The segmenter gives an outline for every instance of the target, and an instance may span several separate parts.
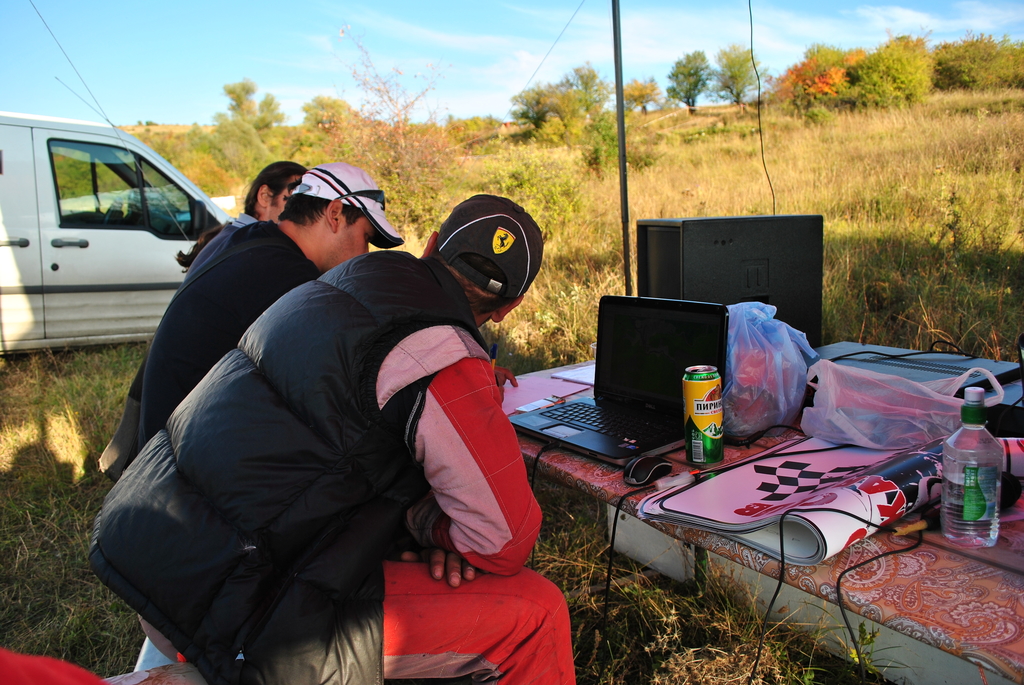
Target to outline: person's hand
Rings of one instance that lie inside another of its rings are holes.
[[[431,577],[437,580],[446,579],[450,587],[459,587],[463,580],[470,581],[475,579],[477,570],[457,553],[437,548],[423,551],[419,555],[410,551],[402,552],[400,561],[413,562],[423,561],[428,564]]]
[[[494,366],[494,372],[497,386],[503,402],[504,400],[504,385],[507,380],[513,387],[518,387],[518,382],[514,374],[509,370],[499,366]]]

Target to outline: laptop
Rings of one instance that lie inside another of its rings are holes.
[[[1006,362],[942,352],[927,352],[851,342],[839,342],[814,349],[821,358],[830,360],[838,364],[870,370],[879,373],[898,376],[918,383],[956,377],[974,367],[983,368],[991,372],[1000,383],[1004,385],[1021,377],[1022,370],[1019,362]],[[989,383],[982,374],[974,373],[964,383],[957,396],[962,396],[963,387],[977,386],[989,389]]]
[[[724,378],[729,311],[725,305],[681,300],[611,296],[604,296],[600,301],[598,317],[598,344],[593,398],[585,398],[509,417],[519,432],[548,441],[556,440],[563,446],[612,464],[623,465],[636,456],[666,453],[685,445],[682,378],[687,367],[697,365],[714,365]]]

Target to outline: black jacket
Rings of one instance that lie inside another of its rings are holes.
[[[233,255],[214,267],[172,301],[159,325],[149,349],[142,389],[139,429],[139,447],[143,446],[164,427],[173,410],[219,360],[236,346],[246,330],[276,300],[299,285],[317,279],[320,272],[295,243],[272,222],[258,222],[238,229],[219,245],[208,245],[200,254],[206,259],[215,258],[219,253],[253,241],[275,239],[277,243],[261,245]],[[187,282],[201,269],[194,263],[186,277]]]
[[[461,325],[481,341],[462,289],[441,264],[402,253],[376,252],[352,260],[285,295],[250,327],[235,350],[225,356],[187,397],[109,493],[95,524],[90,561],[99,577],[175,645],[211,683],[374,683],[382,680],[381,648],[383,577],[381,562],[401,525],[404,510],[429,489],[405,442],[400,422],[386,421],[378,408],[375,391],[377,372],[388,352],[409,333],[439,323]]]

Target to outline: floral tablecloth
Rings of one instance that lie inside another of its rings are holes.
[[[841,587],[847,609],[918,640],[995,671],[1016,682],[1024,684],[1024,521],[1003,522],[998,545],[992,549],[966,551],[950,546],[937,530],[925,532],[923,544],[912,551],[881,558],[845,575]],[[842,570],[884,552],[909,547],[917,540],[917,533],[904,537],[882,532],[864,539],[817,566],[785,565],[785,583],[836,604],[836,581]],[[542,453],[536,474],[614,504],[630,489],[622,482],[622,470],[568,451],[553,449]],[[663,532],[777,579],[780,563],[766,555],[720,535],[696,529],[647,522]],[[529,470],[533,470],[542,442],[520,435],[520,446]],[[726,448],[726,461],[735,460],[775,444],[779,440],[764,440],[747,449]],[[634,515],[643,493],[624,500],[621,510]]]

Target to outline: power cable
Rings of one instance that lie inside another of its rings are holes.
[[[535,456],[535,460],[530,473],[529,483],[532,492],[534,490],[534,486],[536,474],[540,461],[541,455],[548,450],[560,445],[560,441],[553,440],[542,445]],[[535,570],[535,563],[536,543],[531,551],[529,568]]]
[[[793,508],[781,514],[778,521],[779,533],[779,555],[780,561],[779,576],[775,590],[765,612],[753,666],[747,680],[748,685],[752,683],[758,669],[771,614],[784,582],[786,565],[784,527],[785,518],[791,514],[818,512],[827,512],[841,514],[856,520],[879,531],[896,533],[899,529],[894,527],[875,523],[844,510],[828,507]],[[923,534],[918,530],[918,541],[907,547],[888,551],[875,555],[846,569],[838,575],[836,587],[836,599],[857,660],[860,666],[861,681],[866,683],[866,670],[859,643],[853,631],[847,615],[841,592],[841,583],[845,574],[882,558],[915,549],[922,543]]]
[[[586,1],[582,0],[567,22],[531,76],[523,87],[519,92],[525,91],[533,80],[537,75],[549,56],[564,34]],[[470,140],[459,144],[459,146],[465,146],[490,136],[480,136]],[[512,104],[500,120],[503,124],[516,105]]]
[[[79,79],[94,102],[95,108],[66,84],[57,77],[57,81],[63,85],[91,109],[99,114],[112,129],[121,143],[122,147],[135,163],[137,174],[137,181],[141,184],[139,188],[140,201],[144,207],[148,205],[151,199],[145,191],[147,184],[144,170],[138,157],[128,146],[119,128],[110,120],[98,99],[94,94],[47,22],[32,0],[28,0],[33,9]],[[178,220],[174,209],[162,193],[154,192],[151,194],[162,202],[165,213],[185,240],[190,241],[189,236]]]
[[[763,134],[762,115],[761,111],[762,107],[761,94],[761,79],[754,56],[754,42],[753,33],[754,31],[752,9],[752,0],[748,0],[748,11],[750,31],[750,53],[751,63],[755,74],[757,87],[757,109],[758,129],[762,166],[770,189],[772,200],[772,214],[776,215],[776,197],[772,181],[766,163]]]

